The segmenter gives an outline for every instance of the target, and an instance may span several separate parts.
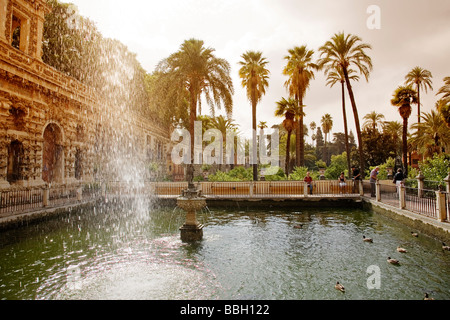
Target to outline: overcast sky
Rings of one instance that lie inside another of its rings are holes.
[[[251,108],[238,76],[239,63],[242,54],[248,50],[262,51],[269,62],[268,67],[271,73],[267,92],[258,106],[257,121],[267,121],[270,126],[283,120],[274,116],[276,101],[288,96],[284,84],[287,78],[282,73],[288,48],[304,45],[315,51],[318,59],[318,49],[336,33],[342,31],[360,36],[364,42],[374,47],[366,52],[371,56],[374,67],[368,82],[362,78],[359,83],[354,83],[354,90],[361,123],[363,116],[372,111],[383,113],[388,121],[401,119],[395,107],[391,106],[390,100],[396,87],[404,83],[404,77],[413,67],[418,66],[430,70],[433,76],[433,90],[422,94],[422,110],[428,112],[434,108],[437,92],[443,84],[443,78],[450,75],[450,0],[444,0],[277,0],[119,0],[62,0],[75,4],[81,15],[94,21],[103,36],[118,39],[137,55],[138,60],[147,72],[152,72],[159,61],[177,51],[184,40],[194,38],[203,40],[206,46],[215,49],[216,56],[227,60],[232,66],[231,74],[235,89],[233,119],[240,125],[241,131],[246,134],[251,127]],[[343,132],[343,122],[340,85],[330,88],[325,86],[325,78],[320,71],[312,83],[304,102],[307,106],[305,124],[315,121],[319,125],[322,115],[330,113],[334,121],[333,132]],[[367,22],[374,14],[366,11],[371,4],[380,7],[380,29],[368,29]],[[347,114],[350,129],[355,133],[354,120],[350,103],[347,99]],[[411,122],[416,121],[417,109],[415,105]]]

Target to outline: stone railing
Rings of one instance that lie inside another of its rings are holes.
[[[372,197],[375,201],[387,204],[398,208],[403,209],[438,220],[442,222],[450,222],[450,201],[449,192],[443,190],[425,189],[423,184],[419,183],[417,188],[406,186],[403,183],[399,186],[394,185],[391,181],[383,182],[378,181],[372,184],[368,181],[364,181],[363,184],[364,195],[368,197]]]
[[[62,206],[81,202],[83,200],[87,200],[100,198],[101,194],[101,189],[95,184],[82,184],[78,183],[76,184],[58,185],[37,187],[21,188],[12,188],[0,190],[0,216],[6,216],[40,209],[50,207]]]

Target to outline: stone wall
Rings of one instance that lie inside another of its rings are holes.
[[[160,126],[150,120],[130,112],[125,116],[111,113],[114,107],[103,101],[99,101],[95,90],[43,63],[41,59],[42,51],[41,47],[44,16],[49,9],[44,0],[0,0],[0,188],[39,186],[48,183],[63,183],[91,182],[99,178],[100,170],[119,170],[103,165],[101,161],[112,160],[119,155],[113,152],[120,149],[120,155],[134,160],[139,159],[140,165],[154,159],[147,154],[154,154],[160,144],[160,156],[157,160],[163,165],[161,171],[165,172],[168,165],[166,152],[170,150],[169,130]],[[13,47],[12,42],[12,18],[14,14],[25,22],[21,31],[20,47]],[[53,180],[49,181],[47,172],[51,166]],[[44,136],[53,137],[55,141],[45,140]],[[52,135],[45,134],[46,130],[52,130]],[[28,41],[25,45],[22,36]],[[123,134],[124,129],[128,134]]]

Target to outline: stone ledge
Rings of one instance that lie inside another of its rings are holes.
[[[0,218],[0,231],[14,228],[18,228],[24,226],[53,218],[59,215],[83,208],[89,207],[96,203],[99,200],[90,200],[68,205],[61,206],[59,207],[45,208],[38,210],[31,211],[19,214],[6,216]]]
[[[402,209],[365,197],[363,199],[364,207],[368,208],[377,213],[402,223],[413,229],[434,238],[436,238],[444,242],[450,242],[450,223],[444,222],[406,210]]]

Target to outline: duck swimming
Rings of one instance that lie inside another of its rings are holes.
[[[405,253],[408,251],[406,249],[399,247],[397,247],[397,251],[401,253]]]
[[[434,298],[430,297],[429,297],[428,293],[425,293],[424,299],[422,300],[434,300]]]
[[[335,286],[335,289],[341,291],[341,292],[345,292],[345,289],[343,285],[338,282],[337,282]]]
[[[399,265],[399,261],[397,259],[393,259],[390,257],[388,257],[387,262],[395,265]]]
[[[366,238],[364,235],[363,237],[363,241],[367,242],[371,242],[372,244],[373,240],[374,239],[369,238]]]

